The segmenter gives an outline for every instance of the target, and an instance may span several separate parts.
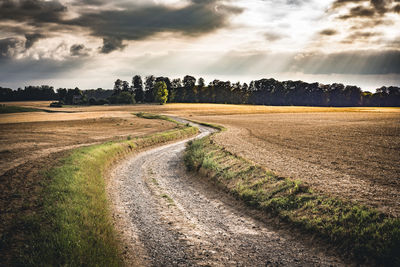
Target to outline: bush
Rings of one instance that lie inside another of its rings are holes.
[[[109,104],[109,101],[106,99],[101,99],[97,101],[97,104],[100,105],[104,105]]]
[[[91,98],[90,98],[88,103],[90,104],[88,105],[97,105],[98,104],[96,100],[97,99]]]
[[[120,93],[112,96],[108,98],[109,102],[112,104],[134,104],[135,102],[134,95],[128,92],[122,92]]]

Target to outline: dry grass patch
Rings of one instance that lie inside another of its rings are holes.
[[[61,114],[36,112],[34,113],[26,113],[21,117],[26,122],[18,123],[10,118],[6,120],[0,116],[0,155],[0,168],[3,172],[29,161],[48,155],[52,153],[85,145],[103,142],[113,140],[120,140],[125,139],[129,136],[142,136],[161,131],[165,131],[174,128],[177,124],[166,121],[149,120],[136,117],[129,113],[125,113],[121,114],[117,113],[112,116],[101,113],[81,114],[69,113]]]
[[[383,212],[395,216],[400,216],[400,182],[398,178],[400,157],[400,113],[346,112],[330,112],[328,113],[287,113],[209,116],[193,117],[194,119],[223,124],[229,130],[212,137],[215,142],[235,154],[251,160],[283,176],[301,180],[307,182],[316,190],[347,199],[359,200],[364,204],[377,208]]]
[[[278,176],[248,161],[233,155],[215,144],[208,137],[203,139],[190,142],[185,153],[185,163],[189,170],[198,171],[209,177],[223,188],[248,204],[277,216],[281,219],[299,228],[310,232],[328,240],[344,251],[349,252],[358,260],[374,260],[377,264],[392,265],[400,265],[400,219],[392,218],[378,211],[348,200],[343,200],[312,191],[309,186],[301,182]],[[231,166],[243,166],[240,168],[234,167],[228,168],[227,163]]]
[[[162,132],[142,137],[130,137],[120,141],[111,141],[101,144],[77,149],[57,162],[56,166],[39,175],[43,176],[37,184],[39,189],[35,191],[36,197],[29,199],[31,196],[19,196],[20,200],[28,200],[35,202],[35,210],[16,214],[11,220],[7,220],[8,225],[1,225],[0,246],[0,255],[6,265],[21,266],[115,266],[122,265],[110,215],[105,190],[105,183],[104,174],[112,162],[136,150],[166,142],[191,136],[197,133],[197,129],[192,127],[179,126],[175,124],[176,128]],[[6,195],[7,191],[2,191],[1,200],[3,205],[8,203],[3,201],[13,199]],[[2,211],[17,212],[17,207],[1,206]]]

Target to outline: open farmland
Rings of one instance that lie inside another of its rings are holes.
[[[336,112],[324,113],[288,113],[233,115],[195,116],[194,119],[224,125],[229,130],[214,137],[215,141],[232,152],[260,164],[282,176],[289,177],[306,182],[319,191],[347,199],[358,200],[367,205],[372,206],[397,217],[400,215],[400,182],[399,178],[400,168],[400,112]]]
[[[0,241],[10,238],[10,242],[5,241],[7,245],[0,250],[9,255],[11,250],[25,243],[24,238],[21,234],[25,217],[34,214],[39,209],[36,201],[41,194],[44,171],[57,164],[59,159],[65,157],[72,149],[93,144],[103,143],[112,140],[119,140],[143,136],[174,128],[175,124],[171,122],[138,118],[129,112],[116,112],[111,114],[106,112],[86,113],[62,113],[29,112],[25,113],[0,114],[0,210],[1,217],[0,228]]]
[[[69,149],[79,146],[97,143],[124,138],[140,136],[170,129],[174,127],[173,123],[165,122],[160,122],[138,118],[130,113],[125,111],[113,112],[98,112],[56,113],[46,113],[42,112],[32,113],[22,113],[4,114],[0,116],[0,155],[1,153],[0,166],[1,174],[10,169],[30,160],[51,154],[62,150]]]
[[[282,113],[304,113],[327,112],[363,112],[386,113],[400,113],[399,108],[357,107],[348,107],[344,108],[330,107],[315,107],[293,106],[273,106],[251,105],[212,104],[196,103],[189,104],[183,103],[176,103],[164,105],[147,104],[131,105],[125,105],[121,106],[115,105],[93,106],[70,106],[59,108],[49,108],[50,101],[30,101],[28,102],[5,102],[2,104],[20,106],[31,108],[44,109],[53,112],[66,112],[70,113],[85,112],[80,114],[87,116],[92,113],[100,112],[109,116],[116,116],[117,113],[136,112],[147,112],[162,113],[180,116],[200,116],[223,115],[230,115]],[[12,119],[19,121],[26,121],[25,114],[13,114]],[[3,114],[2,117],[5,120],[10,114]],[[54,118],[60,115],[54,114]]]
[[[226,126],[229,130],[215,136],[215,140],[229,150],[264,166],[282,175],[308,182],[313,188],[339,196],[359,200],[396,216],[400,214],[399,186],[400,160],[400,110],[395,108],[337,108],[315,107],[283,107],[236,105],[200,104],[141,105],[125,106],[102,106],[55,108],[48,108],[49,102],[23,102],[10,104],[61,112],[64,113],[27,113],[2,114],[0,119],[2,144],[0,150],[2,154],[1,167],[5,170],[35,156],[54,152],[66,147],[73,147],[80,144],[98,142],[115,138],[124,138],[129,135],[142,135],[173,127],[168,122],[158,123],[133,117],[130,112],[147,112],[168,114]]]
[[[1,195],[2,221],[0,230],[11,232],[16,230],[12,240],[18,246],[24,245],[24,237],[18,235],[22,224],[14,224],[15,217],[28,216],[36,211],[35,201],[41,191],[40,175],[42,171],[56,164],[60,164],[58,160],[66,155],[65,151],[82,146],[113,140],[125,140],[131,137],[142,136],[174,128],[175,124],[167,121],[143,119],[132,116],[134,112],[147,112],[172,115],[192,120],[224,125],[228,130],[212,136],[215,142],[235,154],[251,160],[280,175],[307,182],[313,190],[329,196],[337,196],[346,200],[357,200],[362,203],[376,208],[395,217],[400,216],[398,168],[400,144],[399,140],[400,110],[392,108],[325,108],[303,107],[281,107],[203,104],[138,105],[118,106],[84,106],[57,108],[47,108],[48,102],[9,103],[9,104],[48,110],[45,112],[0,114],[1,155]],[[180,173],[168,175],[190,182],[185,188],[190,188],[192,184],[190,176],[186,177],[183,169],[177,169],[179,157],[173,153],[180,150],[166,148],[165,153],[175,159],[160,162],[166,170]],[[195,203],[191,198],[178,198],[164,187],[165,193],[152,195],[156,200],[162,196],[167,199],[171,194],[173,201]],[[154,175],[154,161],[150,159],[147,174]],[[160,176],[156,185],[160,186],[166,172],[161,171]],[[155,150],[154,158],[165,158]],[[130,189],[126,191],[128,199],[134,190]],[[165,231],[170,231],[169,226],[165,224]],[[117,231],[130,231],[123,227]],[[162,255],[170,257],[170,252],[165,254],[161,251]],[[144,184],[149,182],[144,174]],[[174,217],[174,223],[179,224],[178,219]],[[217,201],[224,196],[218,194]],[[80,156],[79,150],[73,155]],[[204,191],[204,195],[208,195],[209,191]],[[234,200],[230,205],[236,206]],[[9,226],[16,225],[14,230]],[[206,240],[208,235],[202,235]],[[226,219],[220,219],[226,223]]]

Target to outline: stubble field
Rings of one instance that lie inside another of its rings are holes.
[[[223,116],[197,117],[195,119],[224,125],[229,130],[213,137],[216,143],[225,147],[229,151],[258,163],[282,176],[306,182],[315,190],[334,196],[352,200],[356,200],[363,204],[377,208],[385,213],[398,217],[400,213],[400,165],[400,113],[350,112],[336,112],[334,113],[292,113],[239,115]]]
[[[48,155],[52,153],[85,145],[99,143],[106,141],[140,136],[170,129],[174,127],[174,123],[154,121],[138,118],[129,112],[114,112],[110,113],[104,112],[55,113],[29,112],[31,113],[25,113],[5,114],[0,116],[0,165],[1,175],[6,171],[26,162]]]
[[[38,209],[36,200],[42,189],[43,172],[52,167],[72,149],[93,144],[103,143],[107,141],[133,138],[168,130],[174,128],[176,124],[165,121],[149,120],[136,117],[130,112],[123,111],[119,112],[94,112],[60,113],[33,112],[6,114],[0,114],[0,212],[1,216],[0,225],[0,241],[8,239],[5,233],[13,233],[13,243],[5,249],[5,255],[10,254],[6,252],[19,244],[18,238],[25,242],[19,234],[22,229],[16,222],[31,214],[35,213]],[[34,105],[43,105],[40,102]]]
[[[6,103],[12,105],[44,109],[46,112],[35,112],[0,114],[0,213],[2,217],[0,225],[0,240],[14,240],[4,255],[12,255],[13,247],[22,247],[26,240],[20,233],[25,217],[35,213],[40,207],[35,204],[43,186],[41,182],[43,171],[53,166],[71,150],[83,146],[114,140],[124,140],[171,129],[177,126],[167,121],[142,119],[132,115],[137,112],[146,112],[171,115],[197,121],[223,125],[227,130],[217,134],[212,137],[215,142],[229,151],[259,164],[281,176],[288,177],[305,182],[314,190],[323,194],[356,201],[398,218],[400,214],[400,166],[400,109],[392,108],[329,108],[307,107],[275,107],[236,105],[190,104],[145,105],[48,108],[49,102]],[[12,239],[1,233],[13,233]],[[14,224],[17,217],[20,223]]]
[[[141,135],[173,127],[164,121],[164,125],[147,120],[141,121],[130,114],[141,111],[174,115],[200,121],[219,124],[226,127],[227,131],[214,136],[215,141],[232,152],[256,162],[280,175],[307,182],[314,189],[331,195],[359,201],[364,204],[377,208],[385,213],[398,217],[400,213],[400,166],[400,109],[392,108],[347,108],[303,107],[277,107],[234,105],[196,104],[143,105],[125,106],[96,106],[86,107],[48,108],[48,102],[27,102],[12,104],[29,107],[42,108],[54,111],[74,113],[57,113],[3,114],[0,120],[2,144],[2,169],[10,163],[44,151],[52,152],[55,147],[67,147],[79,144],[102,141],[112,138],[130,135]],[[11,122],[21,122],[17,124],[6,124]]]

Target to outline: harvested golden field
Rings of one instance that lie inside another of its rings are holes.
[[[182,116],[194,116],[217,115],[264,114],[275,113],[303,113],[326,112],[363,112],[396,113],[400,113],[400,108],[396,108],[360,107],[339,108],[321,107],[284,106],[268,106],[246,105],[216,104],[169,104],[165,105],[149,104],[128,105],[116,106],[111,105],[97,106],[77,106],[58,108],[49,108],[50,101],[38,101],[36,102],[4,102],[2,104],[44,109],[55,112],[85,112],[85,114],[96,113],[100,112],[112,117],[117,112],[146,112],[161,113]],[[23,121],[24,114],[17,115],[13,114],[13,120],[17,119]],[[7,118],[7,114],[3,114],[3,118]]]
[[[91,106],[56,108],[48,108],[49,102],[16,102],[7,104],[47,109],[57,113],[36,112],[29,115],[21,113],[0,115],[2,146],[2,169],[8,164],[31,157],[41,151],[53,152],[55,147],[67,147],[81,144],[81,140],[90,143],[114,137],[149,133],[153,131],[166,129],[171,126],[167,123],[155,129],[155,122],[146,120],[142,126],[130,113],[141,111],[174,115],[196,120],[224,125],[229,130],[214,137],[216,142],[229,150],[264,166],[282,175],[307,182],[315,189],[336,196],[357,200],[395,216],[400,215],[400,184],[399,180],[400,166],[400,108],[342,108],[308,107],[282,107],[210,104],[182,104],[115,106]],[[18,151],[22,153],[16,158],[6,151]],[[58,145],[54,146],[51,140],[59,140]],[[27,122],[14,125],[10,122]],[[44,127],[40,122],[50,127]]]
[[[375,207],[398,218],[400,211],[400,114],[396,112],[333,112],[325,113],[317,112],[315,113],[284,113],[236,115],[197,116],[193,119],[224,125],[229,130],[213,137],[215,141],[230,151],[260,164],[282,176],[289,177],[306,182],[316,190],[348,199],[357,200],[369,206]]]
[[[0,225],[0,238],[7,238],[4,233],[16,232],[17,237],[22,228],[12,223],[18,218],[34,213],[38,210],[35,199],[37,198],[42,187],[43,172],[51,167],[71,149],[92,144],[100,143],[111,140],[126,139],[130,136],[137,137],[174,128],[175,124],[171,122],[138,118],[129,112],[122,112],[108,113],[104,112],[80,113],[61,113],[27,112],[25,113],[0,114],[0,212],[1,216]]]
[[[31,112],[27,113],[22,113],[4,114],[0,115],[0,166],[1,174],[8,170],[28,161],[63,150],[85,145],[123,138],[140,136],[170,129],[174,127],[174,123],[142,119],[135,116],[128,112],[92,112],[60,113]]]

